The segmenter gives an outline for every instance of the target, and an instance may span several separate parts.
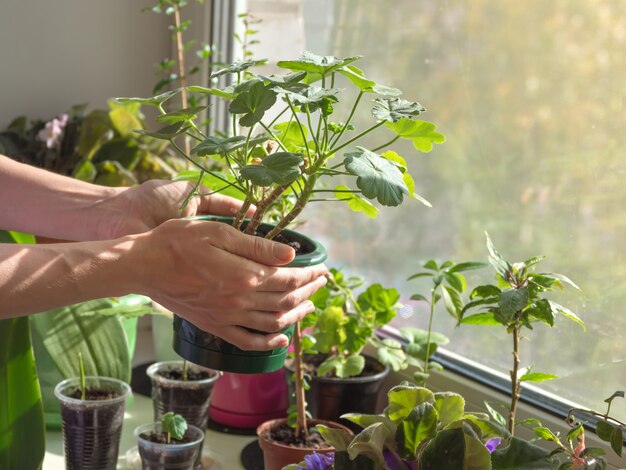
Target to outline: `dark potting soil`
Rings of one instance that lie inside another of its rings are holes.
[[[152,432],[150,433],[141,433],[140,436],[141,438],[155,443],[162,444],[167,444],[167,433],[158,433]],[[195,439],[187,432],[183,437],[183,438],[179,440],[172,438],[169,444],[175,445],[188,443],[193,441]]]
[[[107,390],[101,389],[94,387],[88,387],[85,391],[85,400],[109,400],[117,397],[120,394]],[[82,399],[81,389],[76,389],[71,393],[66,396],[76,399]]]
[[[285,423],[279,426],[269,430],[269,439],[292,447],[318,449],[323,449],[331,447],[327,444],[319,433],[314,430],[309,430],[308,437],[304,440],[296,437],[294,429]]]
[[[157,374],[167,379],[172,380],[182,380],[182,368],[173,368],[168,370],[158,371],[157,370]],[[187,370],[187,381],[198,381],[207,379],[211,377],[211,374],[205,371]]]
[[[315,355],[305,355],[304,358],[306,372],[313,376],[317,376],[317,369],[328,356],[321,354]],[[363,377],[372,376],[383,372],[384,366],[377,361],[370,360],[366,358],[364,369],[357,377]],[[335,374],[330,372],[321,377],[332,378],[337,378]]]

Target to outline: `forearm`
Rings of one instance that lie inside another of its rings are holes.
[[[0,319],[35,313],[96,298],[121,296],[132,292],[141,293],[137,280],[144,279],[145,273],[143,268],[146,264],[142,254],[141,244],[145,236],[135,235],[114,240],[104,241],[41,245],[22,245],[0,244]]]
[[[94,185],[15,162],[0,154],[0,229],[9,229],[54,238],[83,241],[103,238],[101,223],[106,219],[101,212],[107,209],[103,207],[103,201],[119,193],[122,189]]]

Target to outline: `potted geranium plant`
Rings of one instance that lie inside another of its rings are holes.
[[[278,62],[278,66],[292,72],[281,76],[266,76],[252,73],[253,67],[264,61],[238,62],[212,74],[212,79],[227,74],[236,78],[234,83],[223,89],[188,87],[189,92],[214,95],[229,101],[232,125],[228,136],[207,136],[195,122],[202,108],[195,107],[167,113],[162,105],[180,90],[169,92],[150,98],[126,98],[120,100],[154,106],[162,113],[157,119],[166,126],[156,131],[141,131],[153,137],[167,140],[199,170],[182,176],[197,180],[197,188],[201,185],[245,199],[241,211],[227,222],[239,229],[271,239],[283,236],[301,249],[292,266],[305,266],[325,261],[325,251],[315,241],[286,229],[309,202],[327,194],[347,203],[352,209],[373,216],[379,211],[368,199],[375,200],[383,206],[398,206],[407,197],[425,201],[414,193],[414,183],[404,158],[387,147],[400,138],[411,139],[417,149],[427,151],[444,140],[433,124],[416,119],[425,110],[419,103],[398,99],[399,90],[377,84],[352,64],[361,57],[340,58],[304,53],[300,59]],[[175,350],[193,362],[217,369],[248,373],[275,370],[282,366],[287,349],[248,354],[201,330],[185,320],[176,319]],[[343,122],[336,121],[334,114],[341,95],[335,84],[339,77],[346,78],[358,91],[349,113]],[[378,94],[371,112],[375,120],[372,126],[358,133],[354,128],[353,119],[365,94]],[[375,131],[388,133],[372,151],[359,145],[363,138]],[[357,177],[352,188],[342,185],[328,188],[331,178],[340,175]],[[191,137],[195,143],[189,155],[176,142],[176,138],[183,135]],[[253,203],[257,209],[251,220],[244,220],[244,214]],[[224,172],[215,171],[209,162],[222,161]],[[265,215],[274,214],[272,225],[262,223]],[[278,109],[275,115],[268,113],[276,104]],[[198,193],[197,189],[189,193],[189,199]],[[338,152],[349,150],[340,157]]]

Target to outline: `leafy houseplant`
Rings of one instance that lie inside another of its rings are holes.
[[[131,392],[129,385],[119,380],[107,377],[85,376],[82,357],[79,353],[79,377],[67,379],[57,384],[54,391],[61,404],[61,411],[65,456],[67,468],[85,468],[116,469],[117,460],[126,400]]]
[[[168,470],[172,469],[183,470],[193,470],[201,455],[202,446],[204,439],[204,432],[195,426],[189,425],[183,416],[168,411],[155,423],[138,427],[134,432],[138,440],[138,448],[142,463],[142,468],[149,470]]]
[[[232,124],[229,135],[207,136],[195,122],[201,109],[196,107],[168,113],[163,105],[181,89],[148,98],[123,98],[118,100],[157,107],[161,115],[156,119],[166,126],[156,131],[140,131],[146,135],[166,140],[196,167],[198,171],[185,173],[180,177],[195,180],[197,185],[188,198],[200,192],[200,185],[244,199],[242,209],[229,223],[249,234],[259,233],[266,238],[274,239],[294,221],[308,203],[326,199],[327,194],[372,217],[379,211],[368,199],[373,199],[385,206],[396,206],[402,203],[405,196],[425,201],[414,193],[414,181],[408,171],[405,159],[387,147],[400,138],[410,139],[419,150],[429,151],[434,143],[441,143],[444,139],[433,124],[416,119],[425,110],[420,104],[399,99],[400,90],[380,85],[369,79],[353,63],[361,57],[340,58],[319,56],[306,52],[300,59],[278,62],[278,66],[292,72],[278,76],[267,76],[253,73],[252,68],[264,61],[237,62],[210,75],[213,79],[226,75],[235,77],[235,82],[226,88],[213,89],[194,86],[186,88],[189,92],[217,96],[228,101]],[[223,342],[209,339],[187,322],[180,320],[177,324],[177,349],[186,357],[194,356],[194,352]],[[371,93],[388,97],[376,98],[372,113],[376,123],[352,137],[347,137],[354,131],[353,119],[364,96]],[[334,112],[341,95],[334,83],[344,77],[359,92],[344,122],[335,121]],[[372,150],[357,145],[366,136],[377,130],[390,135]],[[353,175],[356,179],[354,188],[342,185],[327,189],[332,177]],[[187,154],[174,140],[185,134],[197,143]],[[194,362],[216,368],[207,354],[198,354]],[[215,159],[223,163],[225,172],[213,171],[208,164]],[[251,220],[244,222],[244,214],[253,203],[257,209]],[[273,226],[261,224],[265,215],[272,215]],[[298,241],[309,250],[314,249],[309,239]],[[285,350],[269,354],[284,357]],[[322,262],[323,256],[315,256],[315,262]],[[340,159],[339,152],[348,148],[347,152]],[[375,153],[382,149],[387,150],[382,154]]]
[[[510,372],[511,384],[511,399],[507,424],[510,433],[514,434],[516,412],[523,382],[540,382],[556,378],[556,375],[534,371],[531,366],[523,371],[520,367],[520,346],[521,336],[523,328],[532,329],[532,323],[542,322],[554,328],[555,319],[559,314],[577,323],[585,329],[585,324],[574,312],[555,302],[544,298],[542,294],[552,291],[557,287],[562,288],[564,283],[578,289],[577,285],[564,275],[552,273],[534,273],[534,266],[545,257],[541,256],[533,257],[523,262],[511,263],[503,258],[495,248],[487,234],[488,261],[496,272],[497,285],[482,285],[475,288],[470,295],[470,302],[463,307],[458,318],[460,324],[489,325],[503,326],[512,337],[513,349],[513,364]],[[465,315],[470,311],[477,308],[484,311],[471,315]]]

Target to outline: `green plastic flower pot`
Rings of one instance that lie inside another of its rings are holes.
[[[202,330],[186,320],[174,315],[174,337],[173,346],[176,353],[191,362],[212,369],[228,372],[243,374],[256,374],[276,371],[282,367],[287,354],[287,347],[266,351],[245,351],[208,332]],[[300,243],[304,254],[299,255],[287,266],[296,268],[312,266],[323,263],[327,257],[327,253],[324,247],[318,242],[295,231],[285,230],[281,233],[291,241],[296,241]],[[232,222],[232,218],[216,216],[201,216],[190,218],[194,220],[218,221],[227,223]],[[274,227],[269,224],[260,224],[259,233],[266,233]],[[291,326],[282,331],[290,341],[295,327]]]

